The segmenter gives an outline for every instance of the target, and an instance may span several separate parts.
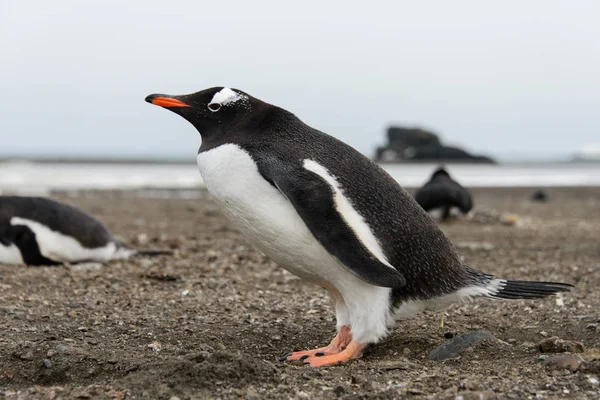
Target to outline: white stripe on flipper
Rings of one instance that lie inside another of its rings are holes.
[[[318,163],[309,159],[305,159],[303,163],[304,168],[316,174],[325,180],[330,185],[334,192],[334,200],[336,209],[366,249],[382,263],[390,268],[396,270],[388,261],[377,239],[369,226],[364,219],[344,194],[339,183],[335,177],[331,175],[327,169]]]
[[[0,243],[0,264],[24,264],[21,253],[18,247],[13,243],[6,244]]]
[[[212,99],[210,103],[218,103],[222,105],[225,105],[236,102],[239,100],[247,98],[247,97],[230,89],[225,87],[215,94]]]
[[[97,261],[108,261],[113,257],[117,249],[114,242],[108,242],[105,246],[96,248],[88,248],[84,247],[74,238],[53,230],[42,224],[36,221],[18,217],[13,217],[10,221],[11,226],[22,225],[29,227],[35,235],[40,252],[44,257],[57,262],[69,262],[88,261],[92,260]]]

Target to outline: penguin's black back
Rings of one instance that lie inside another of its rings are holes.
[[[89,248],[102,247],[112,240],[112,236],[102,223],[74,207],[45,198],[37,197],[7,196],[0,196],[0,224],[6,228],[10,226],[10,221],[14,216],[38,222],[52,230],[74,238],[83,246]]]
[[[417,202],[424,210],[428,211],[439,208],[452,207],[457,207],[465,214],[471,210],[473,205],[471,195],[468,190],[452,179],[445,170],[438,170],[433,175],[431,179],[417,191],[415,198]]]
[[[246,122],[239,133],[232,131],[220,139],[214,137],[209,141],[203,141],[200,151],[206,151],[225,143],[235,143],[247,151],[257,163],[260,173],[265,177],[274,157],[282,164],[295,164],[301,168],[304,159],[310,159],[324,166],[340,183],[344,194],[367,222],[378,240],[390,264],[397,268],[406,279],[406,286],[392,291],[396,301],[411,298],[427,298],[450,293],[462,287],[472,279],[472,275],[462,264],[453,246],[429,216],[393,178],[379,166],[348,145],[303,123],[293,114],[272,105],[251,121]]]

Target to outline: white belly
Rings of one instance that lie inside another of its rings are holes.
[[[290,202],[275,188],[261,176],[255,163],[248,153],[236,145],[227,144],[199,154],[197,159],[200,172],[208,190],[236,227],[252,241],[255,246],[274,261],[298,276],[323,285],[331,286],[351,274],[335,259],[326,250],[316,239],[309,230]]]
[[[250,239],[255,246],[273,260],[291,272],[328,289],[336,297],[336,303],[343,312],[336,312],[338,326],[347,325],[352,327],[353,337],[361,343],[374,343],[386,335],[388,326],[393,322],[390,316],[390,289],[371,285],[361,280],[342,265],[320,244],[309,230],[290,202],[275,188],[261,176],[254,161],[246,151],[234,144],[227,144],[199,154],[197,159],[200,172],[207,188],[214,198],[238,229]]]
[[[7,245],[0,243],[0,264],[22,264],[24,263],[19,249],[12,243]]]

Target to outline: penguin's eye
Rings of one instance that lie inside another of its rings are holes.
[[[216,112],[220,110],[222,106],[221,105],[220,103],[211,103],[209,104],[208,105],[208,109],[212,112]]]

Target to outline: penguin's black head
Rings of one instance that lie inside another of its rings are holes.
[[[448,172],[446,170],[444,166],[439,166],[434,172],[431,177],[432,180],[438,178],[449,178],[450,176]]]
[[[240,90],[223,87],[215,87],[186,95],[177,95],[153,94],[146,97],[146,101],[155,105],[161,106],[181,116],[193,125],[199,131],[203,138],[227,131],[231,127],[236,125],[246,118],[253,108],[253,104],[260,102]]]

